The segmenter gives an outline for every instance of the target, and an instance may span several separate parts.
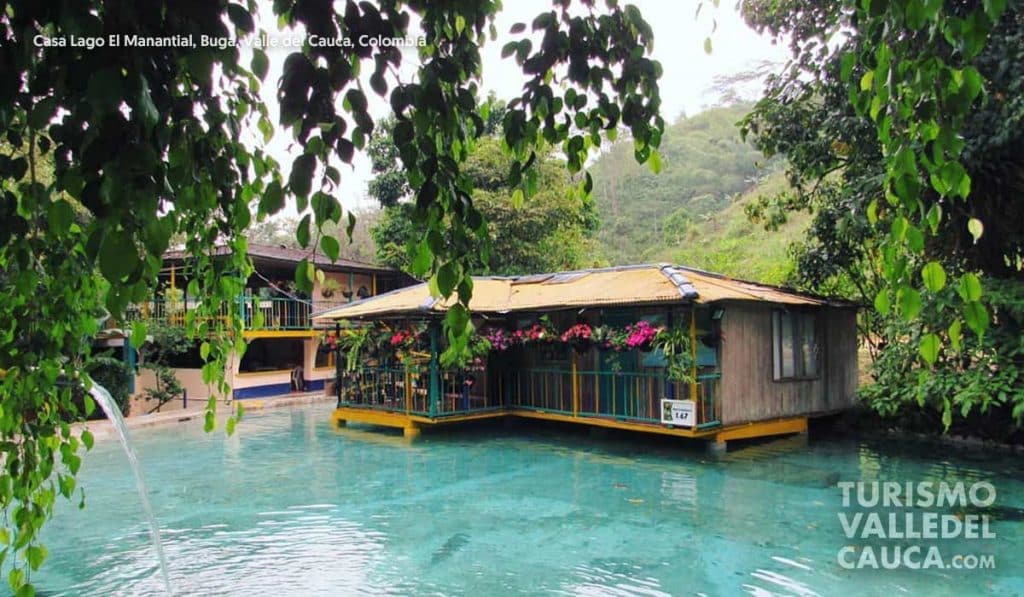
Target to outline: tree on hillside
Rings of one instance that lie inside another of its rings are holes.
[[[342,183],[337,161],[350,163],[375,128],[366,93],[388,98],[397,122],[392,136],[416,202],[411,215],[419,233],[414,270],[435,277],[441,294],[459,296],[446,321],[452,354],[464,352],[469,329],[467,276],[475,240],[488,234],[462,166],[486,125],[479,111],[480,46],[492,37],[497,1],[462,4],[275,1],[272,14],[255,20],[256,3],[155,2],[144,5],[103,0],[75,4],[50,0],[12,0],[0,14],[0,135],[11,147],[0,154],[0,270],[7,293],[0,306],[0,368],[3,372],[0,434],[7,446],[0,481],[5,530],[13,549],[4,552],[12,589],[19,595],[32,593],[25,570],[38,568],[46,556],[36,537],[58,494],[71,497],[81,460],[77,448],[93,444],[88,431],[72,435],[62,413],[75,412],[69,381],[87,367],[100,304],[117,318],[131,301],[143,301],[155,287],[163,253],[176,233],[195,260],[189,272],[189,296],[202,299],[188,315],[190,330],[203,339],[204,379],[222,384],[227,355],[244,351],[236,300],[252,268],[246,257],[244,231],[254,218],[261,221],[293,200],[301,216],[295,236],[302,247],[316,245],[333,258],[341,252],[339,239],[323,234],[324,225],[342,223],[344,214],[333,190]],[[645,162],[656,150],[662,129],[657,84],[661,66],[648,58],[653,36],[636,8],[615,6],[577,15],[566,2],[513,29],[503,52],[523,67],[524,90],[504,116],[501,129],[521,185],[535,169],[537,146],[561,148],[573,173],[581,170],[589,148],[601,141],[603,130],[627,126],[637,141],[635,158]],[[277,162],[248,141],[247,131],[259,131],[267,141],[275,128],[257,94],[270,65],[263,48],[253,47],[251,62],[242,63],[239,47],[118,44],[93,48],[36,44],[37,37],[132,35],[144,38],[240,38],[256,34],[255,22],[273,22],[324,38],[422,38],[416,53],[388,45],[305,45],[288,55],[277,87],[281,125],[303,149],[283,175]],[[420,59],[413,82],[397,81],[394,75],[407,55]],[[300,286],[311,287],[314,268],[303,262],[295,277]],[[53,155],[54,180],[44,180],[38,155]],[[232,248],[228,259],[212,259],[209,249],[220,242]],[[146,337],[143,325],[131,331],[136,346]],[[213,402],[207,412],[207,427],[214,425]]]
[[[857,65],[857,58],[878,50],[877,40],[859,24],[859,16],[840,5],[804,2],[781,9],[772,2],[746,2],[745,15],[753,27],[789,37],[794,53],[793,68],[769,80],[766,94],[743,124],[767,155],[785,154],[792,191],[760,201],[751,213],[771,227],[798,211],[814,214],[808,237],[796,246],[799,283],[814,290],[842,293],[877,308],[863,317],[865,336],[876,357],[874,372],[878,383],[866,392],[870,401],[882,414],[904,414],[924,405],[937,424],[951,425],[953,419],[998,411],[995,421],[1024,423],[1024,353],[1018,340],[1024,323],[1021,259],[1024,255],[1024,202],[1018,200],[1024,187],[1024,101],[1020,100],[1024,79],[1024,13],[1012,3],[993,28],[981,7],[967,2],[947,15],[946,27],[965,22],[991,33],[983,50],[973,32],[956,51],[925,37],[943,20],[932,14],[902,40],[916,53],[938,52],[941,59],[929,64],[936,81],[953,89],[956,95],[915,104],[909,116],[924,118],[917,126],[928,137],[922,146],[912,146],[913,135],[906,135],[896,153],[878,131],[882,103],[863,111],[849,102],[851,81],[871,91],[878,64]],[[951,135],[949,119],[961,119],[952,154],[940,142]],[[892,159],[906,161],[902,176],[894,180]],[[810,42],[830,38],[840,42],[825,51]],[[943,61],[965,60],[951,72]],[[892,118],[908,118],[908,111],[901,108]],[[934,109],[946,101],[946,112]],[[928,155],[913,157],[923,147]]]
[[[488,236],[473,248],[474,258],[470,265],[470,273],[508,275],[580,268],[595,265],[593,234],[599,223],[590,197],[580,197],[573,193],[571,180],[554,158],[544,158],[535,166],[537,174],[536,191],[516,205],[512,198],[516,191],[506,180],[513,161],[502,151],[499,139],[493,137],[480,139],[463,167],[474,188],[473,201],[486,222]],[[380,173],[369,185],[371,194],[385,206],[380,220],[372,229],[378,259],[387,265],[409,271],[412,259],[408,247],[417,234],[410,216],[415,207],[408,202],[387,205],[393,196],[388,185],[374,183],[390,177],[393,173],[375,168]],[[385,124],[370,142],[386,153],[391,134]],[[490,113],[505,111],[504,106],[497,102]]]
[[[666,129],[660,149],[661,169],[658,175],[630,160],[632,141],[628,138],[617,141],[595,163],[591,170],[595,182],[594,197],[603,223],[598,236],[601,245],[616,263],[633,263],[663,258],[666,253],[678,249],[680,217],[696,223],[714,217],[733,202],[734,197],[752,187],[779,166],[776,162],[767,163],[764,157],[753,145],[742,140],[735,125],[750,108],[751,104],[738,104],[733,106],[711,109],[691,117],[684,117]]]

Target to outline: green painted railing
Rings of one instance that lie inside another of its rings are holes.
[[[425,416],[440,417],[492,410],[501,407],[487,392],[486,376],[484,372],[462,371],[440,371],[437,395],[431,396],[429,367],[406,369],[398,367],[364,367],[353,371],[342,371],[338,385],[338,406],[367,408]]]
[[[348,301],[307,301],[281,297],[264,298],[252,296],[241,296],[236,300],[238,312],[242,314],[244,326],[248,330],[308,330],[319,326],[319,322],[312,321],[312,314],[346,304]],[[173,325],[184,325],[187,313],[197,308],[195,301],[157,299],[134,305],[129,308],[124,317],[126,324],[136,320],[157,321]],[[229,311],[225,304],[220,310],[219,317],[227,318]],[[334,324],[326,321],[325,326]]]
[[[663,374],[654,372],[577,371],[575,377],[570,369],[523,369],[506,372],[504,383],[508,406],[580,417],[602,417],[634,422],[661,423],[661,399],[666,399],[691,400],[690,384],[668,380]],[[715,399],[719,373],[698,374],[695,401],[697,425],[702,428],[718,424],[719,416]]]
[[[437,392],[430,391],[430,368],[425,366],[414,369],[395,367],[368,367],[341,372],[338,387],[338,406],[368,408],[431,417],[441,417],[501,409],[525,409],[577,417],[598,417],[630,422],[662,424],[661,399],[695,400],[696,427],[705,428],[718,425],[720,416],[716,396],[719,373],[699,374],[693,395],[690,384],[668,380],[663,374],[656,372],[577,371],[541,368],[510,370],[488,376],[485,372],[441,371]]]

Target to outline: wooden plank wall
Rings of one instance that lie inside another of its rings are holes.
[[[817,335],[821,354],[819,377],[813,380],[773,381],[771,304],[736,302],[724,305],[725,313],[722,323],[720,402],[722,423],[726,425],[837,410],[853,404],[857,378],[857,342],[854,310],[829,308],[819,314]]]
[[[827,381],[826,393],[821,404],[823,410],[837,410],[851,407],[855,403],[859,376],[858,367],[858,351],[859,345],[856,322],[856,310],[852,308],[829,308],[824,313],[825,326],[824,357],[823,361],[826,365]]]

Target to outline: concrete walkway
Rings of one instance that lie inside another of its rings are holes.
[[[218,427],[222,427],[227,416],[235,412],[235,402],[241,402],[244,406],[246,416],[251,413],[276,408],[302,406],[313,404],[333,404],[337,399],[333,396],[329,396],[321,392],[294,393],[258,399],[238,399],[229,404],[221,402],[217,404],[217,415]],[[185,411],[181,410],[127,417],[125,420],[130,431],[145,428],[178,424],[186,424],[203,425],[205,418],[205,410],[190,410]],[[96,440],[115,438],[116,433],[111,422],[105,418],[72,425],[74,432],[77,436],[83,429],[88,428]]]

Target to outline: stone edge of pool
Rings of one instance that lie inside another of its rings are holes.
[[[309,393],[259,399],[245,399],[243,403],[247,414],[252,412],[279,408],[334,403],[335,397],[325,395],[321,392]],[[130,430],[186,423],[195,423],[202,424],[204,420],[204,410],[183,411],[163,412],[125,418]],[[116,437],[116,433],[110,421],[105,418],[81,423],[75,423],[71,427],[75,435],[79,435],[82,430],[88,429],[96,440],[103,440]],[[217,412],[218,419],[224,419],[233,409],[233,404],[218,403]]]

